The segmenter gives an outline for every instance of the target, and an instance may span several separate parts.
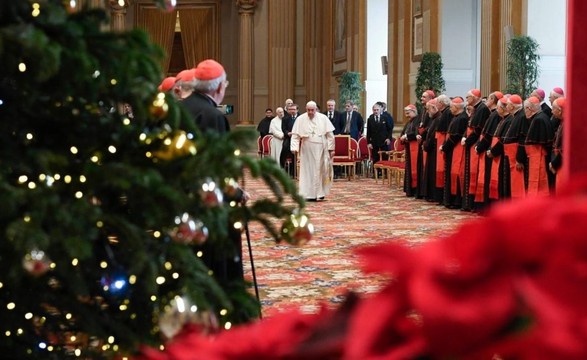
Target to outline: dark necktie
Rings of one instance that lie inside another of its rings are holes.
[[[350,111],[348,114],[347,112],[347,116],[344,132],[345,133],[347,134],[350,133],[351,115]]]

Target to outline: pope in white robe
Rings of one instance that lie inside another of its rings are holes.
[[[309,200],[321,200],[328,195],[331,187],[333,177],[332,158],[334,154],[335,143],[334,140],[334,127],[326,115],[317,112],[317,104],[313,101],[306,103],[306,113],[298,116],[292,130],[290,150],[299,157],[300,166],[299,177],[299,191],[300,195]]]
[[[273,135],[273,138],[271,140],[270,152],[270,156],[278,163],[280,163],[280,157],[282,150],[284,135],[282,128],[282,120],[284,116],[284,112],[283,108],[279,107],[276,110],[277,116],[272,119],[270,123],[269,134]]]

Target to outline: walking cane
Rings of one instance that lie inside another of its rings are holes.
[[[245,232],[247,243],[250,261],[254,288],[256,297],[260,307],[260,311],[259,314],[261,320],[262,318],[262,313],[261,308],[262,306],[260,300],[258,285],[255,269],[252,249],[249,229],[248,226],[248,221],[249,220],[245,219],[244,224]],[[244,192],[245,186],[245,181],[243,175],[242,184],[242,189]]]
[[[251,243],[249,230],[248,226],[248,222],[245,222],[245,230],[248,248],[250,260],[254,288],[256,297],[259,303],[259,304],[261,308],[261,305],[256,275],[254,263]],[[262,311],[260,311],[260,317],[262,320]]]

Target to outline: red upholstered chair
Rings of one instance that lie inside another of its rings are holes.
[[[272,135],[265,135],[262,139],[262,156],[265,157],[272,155],[271,154],[271,149],[270,147],[271,141],[273,137]]]
[[[335,151],[333,159],[333,166],[343,167],[349,181],[355,176],[356,159],[356,155],[358,148],[358,144],[353,151],[352,144],[352,138],[348,135],[335,135]]]
[[[398,139],[393,142],[393,150],[391,158],[391,162],[388,166],[387,170],[389,171],[389,185],[392,186],[392,180],[396,180],[395,181],[398,187],[402,184],[405,173],[405,147],[403,143]]]
[[[391,158],[393,151],[379,151],[379,158],[380,160],[374,163],[373,168],[376,184],[378,181],[378,170],[381,170],[382,178],[382,183],[385,183],[386,178],[390,185],[391,181],[389,169],[392,164]]]
[[[372,167],[372,162],[373,162],[371,149],[368,147],[368,143],[367,138],[363,136],[358,139],[359,153],[359,158],[362,166],[361,168],[363,176],[370,176],[370,171]]]
[[[394,140],[392,149],[396,151],[404,151],[405,149],[405,145],[399,138]]]
[[[373,166],[376,183],[378,182],[378,171],[376,170],[381,170],[382,178],[382,184],[387,180],[389,185],[391,185],[391,178],[392,174],[391,173],[390,168],[392,164],[392,159],[394,154],[393,145],[396,141],[395,138],[392,138],[392,146],[391,150],[384,151],[382,150],[378,152],[379,156],[379,161],[374,164]]]

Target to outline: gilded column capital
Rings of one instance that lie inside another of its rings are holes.
[[[131,5],[130,4],[131,0],[126,0],[122,1],[118,0],[109,0],[108,2],[110,6],[111,11],[114,12],[120,12],[125,13],[127,8]]]
[[[126,26],[125,25],[125,20],[127,9],[130,5],[130,0],[110,0],[106,3],[110,6],[109,7],[111,18],[110,30],[115,31],[124,31]]]
[[[236,0],[236,5],[237,5],[239,9],[239,13],[253,13],[255,8],[257,4],[257,0]]]

